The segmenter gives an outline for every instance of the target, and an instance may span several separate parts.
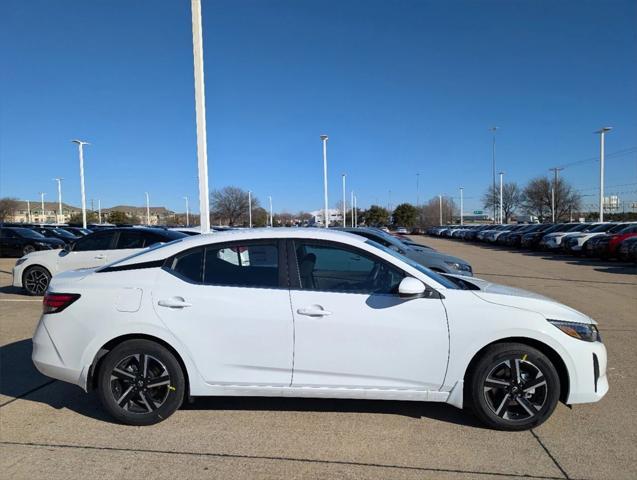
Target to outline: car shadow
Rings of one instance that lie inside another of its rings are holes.
[[[15,287],[10,285],[8,286],[4,286],[0,287],[0,293],[8,294],[19,295],[26,297],[30,297],[29,296],[25,291],[25,290],[19,287]]]
[[[478,428],[486,428],[468,412],[443,403],[403,401],[292,398],[267,397],[197,397],[184,402],[181,410],[190,411],[218,410],[223,411],[268,411],[363,413],[386,415],[398,415],[416,419],[425,418]],[[45,404],[58,410],[67,409],[84,416],[109,423],[117,423],[102,408],[95,392],[86,393],[77,386],[48,378],[38,372],[31,361],[32,345],[31,339],[24,339],[0,347],[0,394],[5,396],[0,406],[6,405],[18,399]]]

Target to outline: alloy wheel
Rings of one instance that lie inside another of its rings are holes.
[[[24,286],[28,292],[34,295],[43,295],[48,287],[49,281],[49,276],[43,269],[39,268],[31,268],[25,273],[24,280]]]
[[[484,380],[483,389],[485,401],[489,409],[500,418],[511,421],[527,421],[538,415],[546,403],[548,396],[547,381],[541,370],[524,356],[520,358],[513,358],[502,361],[492,368]]]
[[[165,403],[172,388],[170,376],[167,367],[154,356],[141,353],[127,356],[114,367],[110,375],[110,388],[113,398],[117,405],[128,413],[139,414],[145,414],[155,411]]]

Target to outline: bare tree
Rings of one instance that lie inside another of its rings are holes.
[[[426,203],[419,208],[418,221],[421,227],[436,225],[440,225],[440,220],[441,202],[442,204],[442,224],[450,224],[454,222],[454,217],[458,216],[459,212],[458,208],[452,197],[443,196],[442,199],[437,196],[432,198]]]
[[[521,202],[523,208],[528,214],[537,216],[539,221],[542,222],[552,218],[552,188],[555,187],[555,215],[556,221],[569,219],[571,212],[579,210],[581,201],[580,195],[563,179],[559,180],[556,185],[547,177],[538,177],[530,181],[523,190]]]
[[[9,218],[14,216],[19,204],[17,198],[5,197],[0,199],[0,221],[7,221]]]
[[[511,216],[520,205],[522,198],[522,193],[516,182],[508,182],[503,184],[502,194],[502,202],[504,223],[508,223]],[[499,185],[495,190],[491,184],[484,194],[482,198],[484,208],[491,211],[494,207],[499,210],[500,196]]]
[[[225,223],[230,226],[234,226],[238,224],[247,224],[249,212],[249,196],[248,192],[240,188],[231,186],[227,186],[219,190],[216,190],[211,193],[211,209],[212,217],[216,223]],[[252,195],[252,206],[253,212],[259,205],[258,199]]]

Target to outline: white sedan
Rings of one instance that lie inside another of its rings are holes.
[[[24,288],[29,295],[42,295],[46,290],[53,275],[61,272],[83,268],[95,268],[126,257],[156,243],[163,243],[185,237],[187,234],[155,228],[143,228],[121,227],[106,229],[92,233],[73,242],[62,250],[43,250],[30,253],[17,260],[16,264],[13,270],[13,287]]]
[[[33,361],[41,373],[88,389],[96,389],[104,407],[116,420],[133,425],[151,425],[169,417],[187,397],[223,395],[384,399],[445,402],[460,408],[468,405],[488,427],[517,431],[537,426],[550,416],[559,400],[571,404],[599,401],[607,392],[606,351],[592,318],[547,298],[472,278],[439,275],[383,246],[359,236],[322,229],[256,229],[187,237],[97,269],[67,272],[55,276],[44,299],[44,311],[33,338]]]

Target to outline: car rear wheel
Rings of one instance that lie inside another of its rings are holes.
[[[23,252],[22,250],[23,255],[27,255],[35,251],[36,250],[34,246],[32,245],[25,245],[23,248]]]
[[[494,429],[516,431],[534,428],[546,421],[555,409],[560,395],[559,377],[553,364],[541,351],[527,345],[514,343],[497,344],[487,349],[479,359],[470,378],[469,389],[471,407],[478,418]]]
[[[139,339],[123,342],[108,353],[102,362],[98,374],[98,394],[102,404],[109,414],[122,423],[133,425],[150,425],[163,421],[171,415],[182,405],[185,389],[184,373],[179,362],[169,350],[161,345],[152,341]]]
[[[49,285],[51,279],[51,275],[48,270],[40,266],[31,266],[23,273],[23,286],[27,293],[32,296],[43,295],[46,291]]]

